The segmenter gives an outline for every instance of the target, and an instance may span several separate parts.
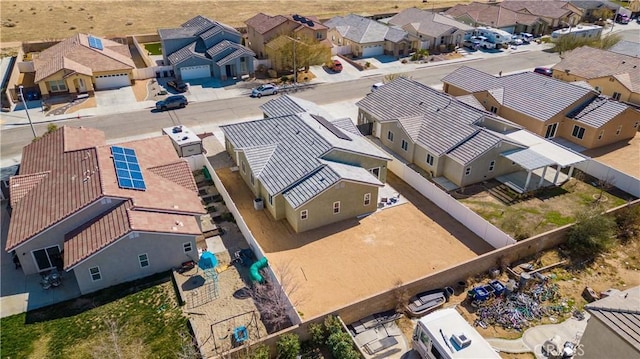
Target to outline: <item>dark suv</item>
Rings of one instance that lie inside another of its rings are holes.
[[[173,95],[175,96],[170,96],[165,99],[161,101],[156,102],[156,109],[164,111],[170,109],[180,108],[184,108],[188,103],[186,97],[182,95]]]

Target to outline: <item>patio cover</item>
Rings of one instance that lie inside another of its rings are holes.
[[[561,167],[566,167],[586,160],[587,158],[564,147],[547,140],[525,130],[520,130],[505,135],[505,137],[517,143],[527,146],[527,148],[522,150],[509,151],[502,154],[503,156],[512,160],[527,170],[532,170],[546,166],[555,164]]]

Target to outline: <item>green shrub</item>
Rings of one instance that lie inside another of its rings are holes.
[[[326,342],[334,358],[339,359],[356,359],[360,358],[359,353],[355,350],[351,336],[344,331],[339,319],[333,316],[328,316],[324,322],[328,335]]]
[[[615,216],[615,220],[617,227],[618,237],[623,241],[627,241],[634,238],[637,238],[640,233],[640,206],[636,206],[634,207],[626,207],[616,212]]]
[[[576,215],[576,223],[571,229],[568,234],[567,244],[574,254],[582,256],[588,255],[592,256],[607,250],[614,243],[616,231],[616,224],[614,219],[610,216],[600,213],[596,210],[581,212]]]
[[[312,343],[316,346],[318,346],[322,345],[325,341],[325,332],[324,328],[322,324],[314,323],[313,323],[309,325],[308,329],[309,335],[310,333]]]
[[[260,345],[254,349],[252,354],[251,355],[251,359],[268,359],[270,358],[269,353],[269,347],[265,345]]]
[[[300,352],[300,344],[299,337],[295,334],[290,333],[288,334],[284,334],[281,336],[276,344],[278,356],[278,358],[285,359],[295,359]]]

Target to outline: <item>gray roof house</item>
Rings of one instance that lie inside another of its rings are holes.
[[[367,58],[386,54],[398,57],[408,55],[410,48],[410,42],[407,32],[399,28],[387,25],[377,21],[353,14],[343,16],[336,16],[325,22],[324,25],[329,28],[328,37],[334,46],[350,46],[351,54],[357,57]]]
[[[578,151],[604,146],[615,142],[628,140],[634,137],[640,122],[640,113],[625,104],[611,100],[586,86],[567,82],[530,72],[521,73],[498,77],[469,67],[463,66],[443,78],[443,90],[454,96],[473,94],[483,105],[485,109],[516,123],[530,131],[546,138],[551,138]]]
[[[501,118],[488,111],[478,108],[478,103],[468,97],[456,98],[409,79],[400,78],[382,87],[356,103],[359,108],[358,125],[372,124],[370,134],[380,139],[381,143],[406,161],[419,167],[444,189],[451,190],[495,178],[518,192],[522,193],[544,186],[556,185],[559,177],[550,176],[555,170],[550,167],[563,168],[584,160],[584,158],[530,133],[514,123]]]
[[[178,28],[170,29],[159,29],[158,33],[161,39],[164,64],[173,66],[175,74],[183,80],[214,77],[222,80],[253,74],[253,59],[255,55],[252,51],[242,45],[242,35],[235,29],[229,26],[201,16],[197,16],[184,23]]]
[[[431,49],[443,45],[447,45],[460,46],[464,40],[465,34],[473,32],[474,28],[445,15],[415,8],[408,8],[392,17],[388,20],[388,24],[400,27],[408,33],[412,43],[412,48],[421,49]]]
[[[607,357],[616,358],[635,358],[640,357],[640,286],[623,291],[611,290],[609,296],[586,305],[585,309],[591,314],[581,340],[582,349],[584,353],[581,357],[587,359],[603,358]]]
[[[358,132],[351,120],[330,120],[318,115],[293,109],[288,104],[276,109],[282,102],[273,99],[268,111],[279,116],[235,124],[221,126],[225,139],[226,148],[238,166],[240,175],[256,197],[262,199],[264,206],[276,220],[286,219],[295,232],[302,232],[347,219],[376,211],[378,190],[386,179],[386,164],[390,158]]]

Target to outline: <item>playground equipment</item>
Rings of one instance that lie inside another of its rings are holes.
[[[250,266],[249,270],[250,276],[252,280],[259,283],[263,283],[264,281],[264,277],[259,273],[260,269],[267,267],[268,263],[268,261],[266,257],[264,257],[259,260],[255,262]]]
[[[258,340],[264,332],[260,330],[258,323],[258,317],[256,311],[249,311],[244,313],[232,316],[214,323],[210,325],[211,331],[211,337],[213,340],[215,353],[222,353],[239,346],[246,344],[251,341],[254,342]]]
[[[187,308],[190,309],[207,303],[219,297],[218,279],[218,275],[216,268],[218,261],[215,255],[211,252],[205,251],[201,255],[197,265],[203,272],[204,283],[200,288],[190,291],[190,296],[187,297]]]
[[[239,326],[234,329],[233,340],[233,344],[232,342],[233,347],[235,347],[241,345],[248,339],[249,335],[246,326]]]

